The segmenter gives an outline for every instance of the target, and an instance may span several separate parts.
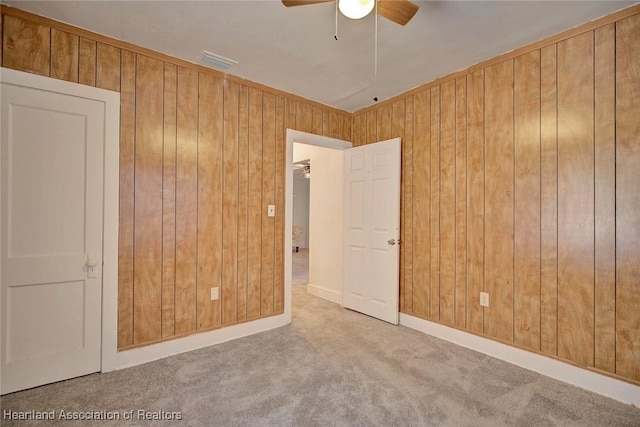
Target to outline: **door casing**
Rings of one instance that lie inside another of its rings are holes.
[[[292,274],[292,255],[291,251],[293,216],[293,147],[294,143],[298,143],[339,150],[344,150],[352,147],[351,142],[289,129],[286,131],[285,188],[285,237],[284,241],[285,267],[285,312],[290,322],[291,316],[292,282],[291,278]]]

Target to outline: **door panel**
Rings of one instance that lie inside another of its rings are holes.
[[[47,284],[40,284],[29,286],[13,286],[8,288],[7,302],[8,308],[7,328],[9,333],[6,352],[8,364],[25,359],[31,359],[66,352],[83,346],[83,321],[82,317],[84,300],[84,281],[79,281]],[[65,334],[51,334],[51,328],[47,325],[58,325],[65,330]]]
[[[345,253],[343,306],[394,324],[398,324],[399,282],[399,246],[400,208],[400,138],[350,149],[345,151]]]
[[[2,344],[1,351],[2,367],[1,390],[2,394],[94,372],[100,371],[102,268],[103,159],[105,122],[105,102],[15,85],[3,81],[1,105],[1,142],[0,146],[1,218]]]
[[[57,253],[75,253],[82,252],[84,244],[84,191],[83,187],[85,171],[84,163],[85,151],[83,133],[85,129],[85,121],[83,115],[65,114],[32,106],[12,105],[10,109],[11,130],[12,134],[8,142],[9,167],[8,174],[9,188],[8,201],[9,215],[8,258]],[[56,144],[42,144],[47,135],[40,126],[33,126],[33,123],[57,123],[57,127],[48,127],[53,131],[49,138],[65,142],[66,150],[60,150]],[[33,171],[47,171],[50,164],[61,165],[71,164],[80,166],[74,168],[58,167],[55,174],[47,174],[45,179],[40,179]],[[82,224],[75,228],[74,224]]]

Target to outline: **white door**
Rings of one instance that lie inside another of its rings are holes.
[[[1,229],[0,233],[1,319],[1,394],[7,393],[98,371],[101,367],[101,338],[103,167],[105,128],[105,102],[37,89],[7,82],[4,77],[1,86],[0,157]]]
[[[400,190],[401,143],[399,138],[345,150],[345,212],[343,296],[343,306],[394,324],[398,324],[399,310],[399,264]]]

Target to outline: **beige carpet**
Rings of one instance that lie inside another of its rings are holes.
[[[640,426],[640,409],[583,390],[403,327],[398,327],[343,309],[339,306],[308,294],[303,286],[293,286],[293,324],[282,328],[104,375],[96,374],[3,396],[0,403],[2,411],[53,411],[58,419],[62,409],[78,416],[95,410],[99,416],[118,414],[120,421],[2,421],[2,425],[84,425],[285,426],[626,426]],[[174,418],[168,421],[139,420],[139,409],[144,416]],[[133,421],[122,420],[133,413]]]

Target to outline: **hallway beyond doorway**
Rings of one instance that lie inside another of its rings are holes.
[[[292,285],[307,285],[309,281],[309,248],[300,248],[299,252],[293,251],[292,256]]]

